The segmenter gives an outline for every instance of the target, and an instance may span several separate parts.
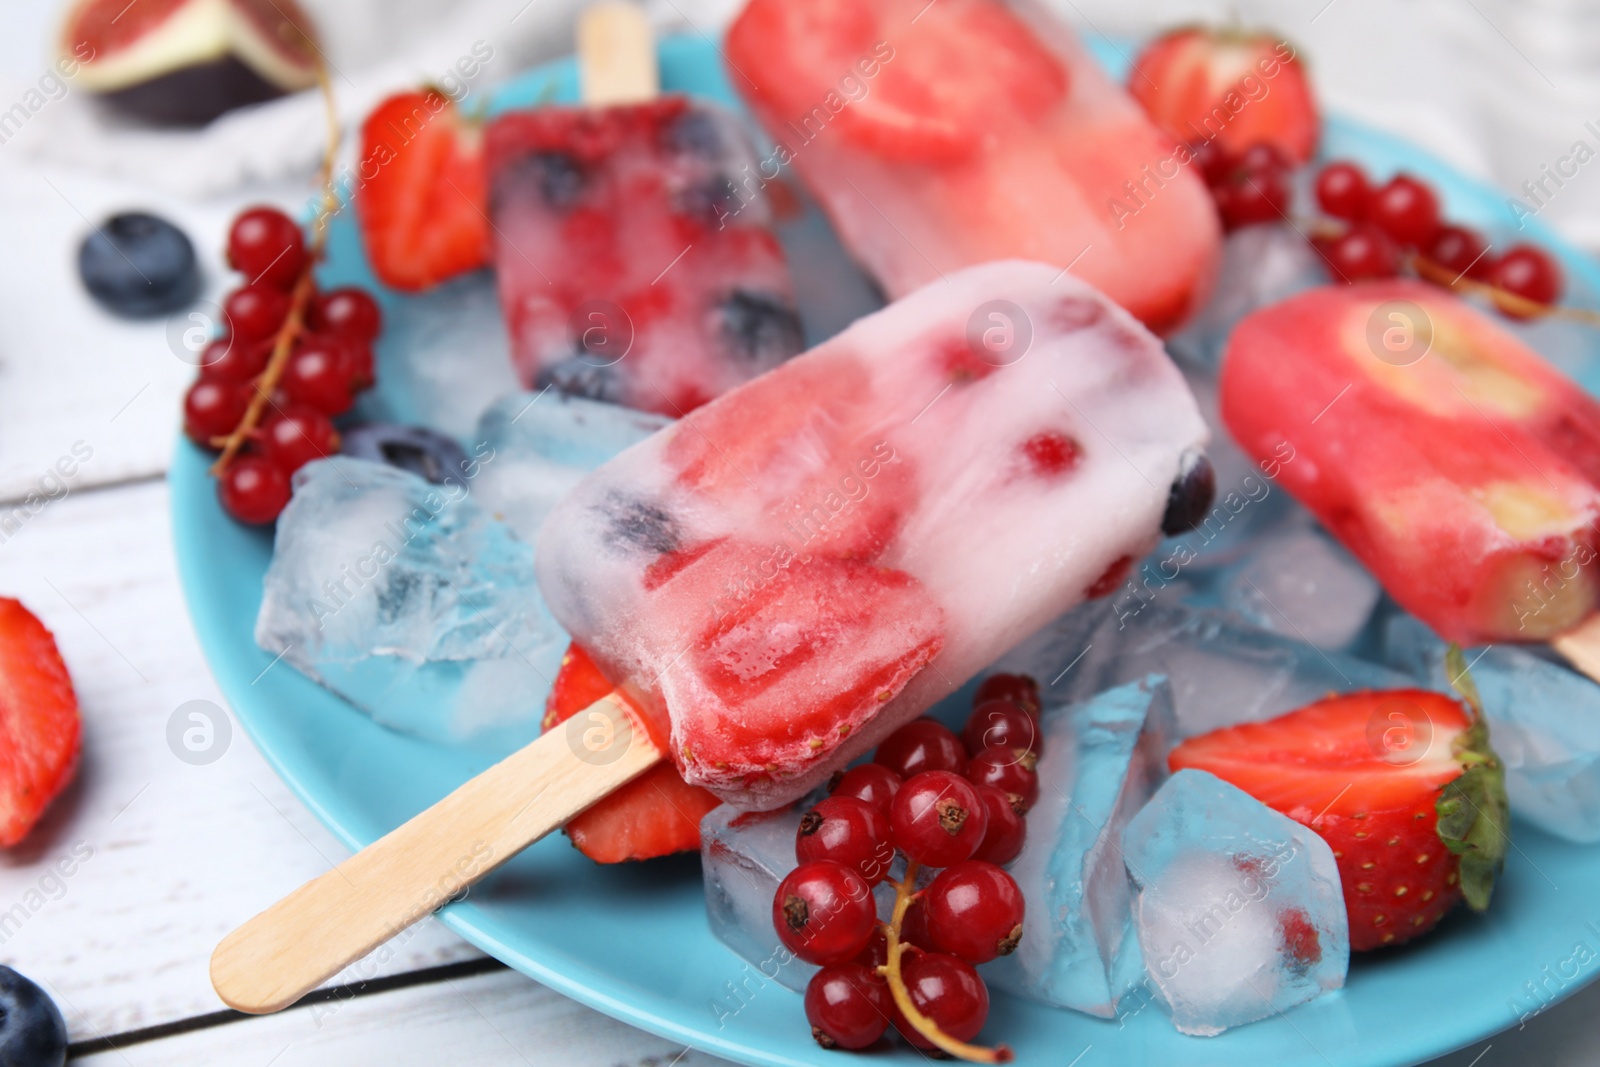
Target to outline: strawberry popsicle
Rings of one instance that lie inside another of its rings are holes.
[[[1051,619],[1088,597],[1106,595],[1179,517],[1204,511],[1211,484],[1200,452],[1207,434],[1193,398],[1157,340],[1105,296],[1048,264],[1008,260],[952,272],[789,363],[723,396],[596,470],[557,505],[541,532],[536,555],[539,581],[554,614],[613,679],[626,679],[651,710],[670,719],[670,753],[688,780],[743,808],[770,808],[802,795]]]
[[[1398,280],[1314,289],[1245,318],[1231,337],[1221,375],[1222,418],[1245,451],[1279,469],[1278,481],[1374,572],[1392,596],[1446,638],[1463,644],[1552,640],[1593,615],[1600,593],[1593,564],[1600,507],[1600,405],[1510,333],[1448,292],[1420,282]]]
[[[775,154],[762,163],[759,179],[775,178],[780,165],[792,164],[828,212],[844,243],[894,298],[961,266],[997,259],[1026,258],[1055,263],[1096,286],[1158,333],[1171,331],[1204,302],[1217,268],[1221,233],[1212,201],[1185,148],[1151,125],[1136,103],[1100,69],[1065,25],[1040,6],[996,0],[751,0],[725,39],[731,79],[776,141]]]
[[[804,347],[788,269],[764,199],[741,205],[733,193],[733,177],[755,159],[742,131],[730,117],[679,95],[646,102],[594,108],[549,107],[507,114],[490,125],[487,136],[491,212],[496,236],[494,262],[516,368],[526,384],[676,416],[777,365]]]

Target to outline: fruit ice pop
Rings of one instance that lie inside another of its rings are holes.
[[[775,154],[763,164],[763,178],[791,163],[828,212],[845,244],[894,298],[959,267],[996,259],[1025,258],[1057,263],[1103,291],[1158,333],[1172,330],[1203,303],[1215,275],[1220,246],[1220,225],[1203,180],[1188,165],[1190,154],[1152,126],[1135,102],[1100,69],[1065,25],[1042,7],[1002,0],[752,0],[729,31],[725,45],[733,82],[776,141]]]
[[[731,117],[680,95],[602,108],[549,107],[507,114],[490,124],[486,144],[495,245],[494,261],[516,367],[525,383],[677,417],[778,364],[804,347],[789,272],[764,199],[739,200],[733,182],[754,156],[743,132]]]
[[[1129,565],[1157,543],[1168,515],[1185,512],[1185,493],[1210,481],[1191,477],[1207,431],[1185,383],[1155,338],[1106,297],[1052,265],[1009,260],[957,271],[865,319],[799,358],[719,398],[596,470],[556,506],[541,532],[536,555],[540,584],[556,617],[614,679],[626,678],[653,713],[670,719],[670,752],[687,779],[744,808],[770,808],[802,795],[1068,607],[1114,590]]]
[[[1250,315],[1236,329],[1223,360],[1220,407],[1224,422],[1246,452],[1279,471],[1278,480],[1372,570],[1392,596],[1446,638],[1463,644],[1551,640],[1592,615],[1600,597],[1594,563],[1600,494],[1600,405],[1511,334],[1449,293],[1424,283],[1396,280],[1313,290]]]

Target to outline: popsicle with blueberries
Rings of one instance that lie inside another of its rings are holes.
[[[496,276],[516,367],[525,383],[677,417],[799,352],[804,345],[787,262],[773,229],[769,202],[757,189],[740,187],[756,158],[745,132],[728,113],[682,95],[659,96],[654,51],[643,15],[627,5],[607,5],[588,11],[578,33],[585,104],[507,112],[488,126],[485,147]]]
[[[245,1010],[276,1011],[425,912],[430,886],[467,884],[665,758],[688,780],[743,808],[770,809],[804,794],[1063,611],[1118,588],[1129,568],[1167,533],[1187,528],[1209,511],[1213,482],[1202,451],[1208,432],[1182,376],[1153,335],[1107,297],[1049,264],[1007,260],[957,271],[856,323],[829,341],[694,411],[597,469],[560,501],[543,526],[536,555],[541,588],[553,613],[619,688],[230,935],[213,958],[213,980],[226,1002]]]

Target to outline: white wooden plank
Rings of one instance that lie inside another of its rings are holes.
[[[70,1018],[75,1041],[219,1010],[206,967],[212,947],[233,925],[348,854],[280,784],[236,723],[227,753],[207,767],[184,764],[167,746],[166,727],[173,710],[189,700],[223,701],[198,651],[176,581],[169,534],[167,486],[158,482],[71,496],[50,506],[0,547],[0,594],[18,596],[54,630],[77,687],[85,723],[85,751],[77,782],[23,845],[0,857],[0,960],[50,985]],[[368,974],[392,973],[477,956],[476,951],[430,920]],[[69,860],[69,877],[54,867]]]
[[[533,1065],[611,1065],[615,1067],[710,1067],[727,1062],[662,1040],[590,1010],[514,972],[504,971],[231,1022],[220,1026],[78,1058],[72,1062],[89,1067],[179,1067],[245,1064],[279,1067],[346,1067],[351,1064],[429,1065],[471,1064],[475,1067],[529,1067]]]

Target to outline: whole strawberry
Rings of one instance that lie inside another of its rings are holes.
[[[1331,846],[1341,874],[1352,948],[1357,951],[1402,944],[1429,931],[1462,898],[1477,912],[1485,909],[1509,845],[1508,811],[1502,766],[1489,745],[1487,724],[1459,657],[1452,656],[1452,673],[1463,679],[1464,704],[1436,692],[1417,690],[1379,691],[1332,697],[1266,722],[1242,724],[1183,741],[1168,758],[1171,769],[1201,768],[1236,785],[1271,807],[1317,831]]]

